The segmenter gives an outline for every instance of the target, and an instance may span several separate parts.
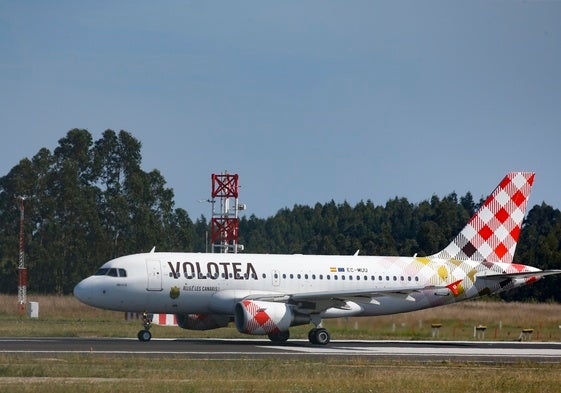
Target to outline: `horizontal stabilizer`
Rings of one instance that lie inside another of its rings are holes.
[[[527,272],[507,273],[503,273],[483,272],[475,275],[476,279],[494,280],[499,281],[503,280],[507,278],[511,278],[515,279],[517,278],[521,279],[534,278],[540,278],[545,276],[552,275],[561,274],[561,270],[542,270],[544,271]]]

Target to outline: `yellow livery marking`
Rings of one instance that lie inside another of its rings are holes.
[[[437,271],[439,276],[442,280],[445,280],[448,276],[448,271],[445,266],[440,266]]]
[[[427,265],[431,262],[430,259],[429,259],[425,257],[416,257],[415,259],[419,262],[425,265]]]

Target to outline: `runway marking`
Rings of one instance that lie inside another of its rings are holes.
[[[323,354],[337,355],[400,356],[441,357],[444,355],[454,357],[495,357],[513,358],[517,357],[536,358],[561,358],[561,348],[557,349],[543,348],[481,348],[471,347],[467,348],[459,347],[429,347],[425,346],[415,347],[394,347],[390,346],[380,347],[318,347],[300,347],[278,346],[274,349],[280,350],[320,355]]]
[[[442,341],[334,341],[326,346],[316,346],[303,339],[291,340],[284,345],[268,344],[265,340],[239,339],[154,339],[149,343],[139,343],[136,339],[56,338],[35,339],[31,338],[0,338],[0,354],[25,354],[36,355],[63,354],[133,356],[189,356],[194,358],[237,359],[241,357],[265,357],[270,358],[288,356],[358,356],[373,357],[437,359],[452,359],[456,358],[513,361],[517,359],[529,359],[561,362],[561,342],[497,342],[487,341],[483,342],[467,341],[462,342]]]

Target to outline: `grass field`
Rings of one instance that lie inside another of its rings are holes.
[[[56,355],[46,358],[38,358],[31,355],[0,354],[0,392],[40,392],[44,393],[73,392],[266,392],[443,392],[555,392],[561,385],[561,364],[539,364],[530,362],[506,363],[390,361],[360,358],[316,360],[309,359],[287,360],[195,360],[179,356],[156,358],[120,357],[96,354],[80,355]],[[441,340],[473,340],[473,326],[486,324],[485,340],[517,340],[522,329],[534,328],[533,341],[559,341],[561,337],[561,305],[509,303],[477,301],[464,303],[400,315],[371,318],[352,318],[326,321],[334,339],[388,339],[417,340],[432,339],[432,323],[442,324],[439,334]],[[16,296],[0,296],[0,337],[49,336],[86,337],[135,337],[140,325],[138,321],[125,321],[122,313],[103,311],[82,305],[72,297],[30,296],[30,300],[39,302],[39,319],[18,315]],[[232,327],[204,332],[188,331],[177,328],[154,326],[154,337],[243,337]],[[291,331],[293,337],[305,338],[309,327],[297,327]]]
[[[59,356],[47,360],[35,361],[29,357],[0,355],[0,392],[39,392],[43,393],[76,392],[283,392],[450,392],[458,393],[491,392],[551,393],[559,391],[561,380],[561,368],[556,364],[492,364],[445,362],[434,363],[381,361],[361,359],[296,360],[192,360],[172,357],[164,359],[118,358],[91,356]]]

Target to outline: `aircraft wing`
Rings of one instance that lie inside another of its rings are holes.
[[[344,309],[348,308],[347,302],[350,301],[359,303],[374,304],[380,304],[376,299],[377,297],[388,296],[398,297],[410,301],[415,301],[415,298],[410,294],[426,290],[434,290],[438,292],[443,296],[451,294],[456,295],[460,292],[458,286],[462,280],[460,280],[445,286],[413,286],[402,287],[354,290],[311,292],[287,294],[283,296],[270,296],[266,295],[256,296],[250,296],[251,299],[256,300],[283,302],[296,305],[300,312],[311,313],[316,313],[324,311],[330,308],[337,308]]]

